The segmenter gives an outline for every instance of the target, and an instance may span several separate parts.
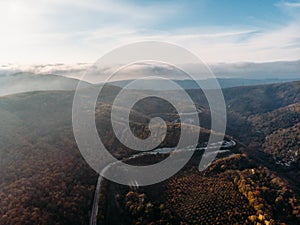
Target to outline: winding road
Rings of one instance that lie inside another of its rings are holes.
[[[119,161],[108,164],[100,173],[97,182],[94,194],[93,204],[92,206],[90,218],[90,225],[97,225],[97,219],[99,202],[99,198],[101,187],[101,185],[103,178],[101,175],[102,174],[107,170],[113,166],[118,164],[118,162]],[[161,148],[157,149],[153,150],[155,151],[148,152],[144,152],[137,154],[133,155],[126,160],[133,159],[141,156],[157,154],[158,153],[162,153],[166,154],[171,152],[175,148]],[[229,148],[236,146],[236,142],[232,140],[228,140],[230,141],[223,141],[222,146],[222,150],[218,150],[221,151],[221,152]],[[196,151],[209,149],[211,147],[203,147],[199,148],[195,148],[197,149],[191,148],[187,148],[181,150],[183,151]],[[212,149],[214,144],[216,145],[218,143],[212,143]]]

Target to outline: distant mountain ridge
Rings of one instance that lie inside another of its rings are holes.
[[[27,92],[38,91],[75,90],[80,80],[73,78],[63,76],[59,75],[49,74],[37,74],[26,72],[21,72],[13,74],[0,75],[0,96],[8,95]],[[261,85],[265,84],[280,83],[293,81],[298,79],[254,79],[232,78],[217,78],[218,81],[221,88],[225,88],[245,86]],[[193,80],[172,80],[176,83],[183,89],[197,89],[199,88],[198,84],[199,82],[202,89],[211,89],[215,88],[214,80],[210,79],[200,80],[197,82]],[[140,89],[152,89],[157,87],[158,90],[176,90],[168,85],[167,81],[151,79],[147,79],[142,85],[138,85]],[[120,81],[114,81],[110,82],[108,84],[123,88],[134,80],[122,80]],[[90,87],[96,85],[82,80],[83,87]],[[101,83],[97,85],[103,85]]]
[[[79,80],[62,76],[50,74],[43,74],[26,73],[22,72],[8,75],[0,75],[0,96],[8,95],[26,92],[37,91],[63,90],[75,90],[79,81]],[[88,87],[92,85],[87,82],[81,81],[84,82],[84,86]]]
[[[221,88],[226,88],[244,86],[262,85],[264,84],[281,83],[295,81],[300,79],[300,76],[299,79],[255,79],[233,78],[217,78],[217,82],[218,81]],[[198,83],[200,84],[202,89],[214,89],[215,87],[214,83],[215,83],[213,79],[206,79],[204,80],[199,80],[196,82],[193,80],[172,80],[176,83],[185,89],[197,89],[199,88]],[[142,87],[141,85],[140,88],[145,89],[150,89],[154,86],[159,84],[159,89],[171,90],[173,89],[168,88],[167,81],[151,79],[147,79]],[[134,80],[122,80],[120,81],[114,81],[109,84],[114,85],[120,87],[124,87]],[[166,85],[164,85],[164,82],[166,82]]]

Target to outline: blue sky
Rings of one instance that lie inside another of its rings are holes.
[[[293,60],[300,59],[300,1],[266,0],[213,0],[185,1],[145,1],[129,0],[125,1],[93,0],[1,0],[0,7],[0,26],[2,30],[0,37],[0,63],[19,63],[23,64],[32,63],[64,63],[93,62],[103,54],[111,49],[121,45],[137,41],[149,40],[166,41],[182,46],[197,54],[200,58],[209,63],[219,62],[262,61]]]

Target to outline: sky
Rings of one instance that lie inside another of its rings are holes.
[[[159,1],[115,0],[23,0],[0,0],[0,25],[1,29],[0,42],[0,64],[76,63],[92,63],[108,51],[122,45],[144,40],[166,41],[186,48],[200,57],[206,63],[259,62],[264,62],[300,59],[300,1],[270,0],[223,0],[173,1],[163,0]]]

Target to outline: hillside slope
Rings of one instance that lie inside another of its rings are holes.
[[[279,162],[283,164],[289,165],[298,161],[299,143],[299,126],[297,125],[300,121],[300,81],[288,83],[245,87],[239,88],[225,89],[224,93],[228,109],[228,130],[234,136],[245,143],[249,144],[254,147],[258,147],[270,154]],[[241,127],[241,129],[235,129],[235,127]]]

